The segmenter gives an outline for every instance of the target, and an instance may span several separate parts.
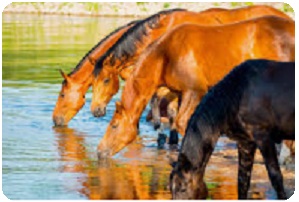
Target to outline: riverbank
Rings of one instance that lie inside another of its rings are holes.
[[[6,6],[3,13],[21,13],[44,14],[74,15],[83,16],[120,16],[124,17],[141,16],[148,16],[165,9],[182,8],[187,9],[193,11],[201,11],[210,8],[214,7],[219,8],[236,8],[246,6],[263,4],[272,6],[286,13],[290,16],[294,18],[294,12],[293,8],[289,5],[285,3],[276,3],[244,2],[213,2],[209,3],[205,2],[196,2],[192,3],[182,2],[121,2],[117,3],[113,2],[109,3],[105,2],[98,3],[94,2],[72,3],[74,2],[28,2],[24,3],[19,2],[15,3],[12,3]]]

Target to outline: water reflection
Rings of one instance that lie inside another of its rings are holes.
[[[57,140],[57,145],[60,157],[59,161],[63,162],[59,172],[77,174],[77,181],[71,183],[67,182],[64,188],[80,193],[89,199],[170,199],[171,197],[168,186],[169,174],[172,168],[169,164],[170,160],[177,157],[177,152],[162,150],[157,150],[156,148],[144,147],[144,141],[140,137],[115,159],[107,159],[98,161],[93,151],[88,151],[86,139],[88,138],[88,134],[66,127],[57,128],[53,127]],[[208,183],[209,194],[209,198],[214,199],[237,199],[237,172],[236,159],[225,159],[216,155],[209,164],[205,177]]]
[[[109,33],[119,26],[125,24],[134,18],[114,18],[92,17],[87,17],[40,15],[8,14],[3,14],[2,33],[3,65],[3,80],[9,80],[18,81],[22,80],[43,83],[58,83],[61,79],[57,70],[61,68],[68,72],[76,65],[89,49],[90,49]]]
[[[105,162],[98,162],[96,154],[96,148],[114,112],[115,102],[121,94],[117,94],[107,108],[107,116],[100,119],[94,118],[90,113],[89,107],[91,96],[89,91],[86,96],[87,102],[83,108],[70,123],[68,128],[52,128],[51,114],[55,104],[62,79],[56,69],[63,68],[67,73],[74,67],[91,47],[112,30],[134,19],[120,18],[106,18],[28,15],[3,14],[2,30],[3,38],[2,44],[3,56],[2,68],[3,72],[2,85],[2,172],[3,193],[10,199],[66,199],[70,200],[79,199],[170,199],[170,193],[168,187],[169,174],[171,170],[169,159],[177,156],[177,153],[157,149],[157,136],[151,125],[145,122],[145,111],[140,121],[141,133],[137,140],[113,158]],[[226,139],[221,139],[207,168],[206,178],[211,199],[237,199],[237,152],[234,144]],[[270,184],[263,164],[260,159],[254,168],[250,197],[255,198],[275,198],[275,194]],[[288,183],[290,195],[294,189],[294,172],[286,173],[284,169],[284,176]]]
[[[123,153],[123,157],[128,158],[123,160],[115,159],[107,159],[103,161],[97,161],[92,158],[87,150],[85,139],[87,135],[74,129],[66,127],[56,128],[54,126],[53,131],[55,132],[57,139],[57,143],[60,159],[58,159],[64,163],[60,170],[66,173],[79,173],[84,175],[78,180],[81,183],[77,191],[83,194],[90,199],[160,199],[171,198],[168,189],[168,180],[170,169],[167,158],[165,158],[165,152],[152,151],[145,155],[139,155],[143,147],[138,141],[131,145],[127,151]],[[148,158],[153,160],[146,162],[138,159],[141,158]],[[69,185],[73,188],[73,183]]]

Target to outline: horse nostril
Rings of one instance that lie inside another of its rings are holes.
[[[160,128],[160,123],[154,123],[154,130],[156,130]]]
[[[106,113],[106,108],[101,108],[100,107],[96,108],[93,112],[93,115],[96,117],[100,117],[105,115]]]
[[[110,155],[110,151],[109,150],[106,150],[102,151],[98,151],[97,155],[98,153],[98,159],[104,159],[109,157]]]
[[[64,118],[62,117],[54,117],[53,121],[55,126],[63,126],[64,124]]]

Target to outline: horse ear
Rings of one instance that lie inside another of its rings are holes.
[[[92,65],[95,65],[96,64],[96,60],[90,56],[88,56],[88,59]]]
[[[123,109],[123,107],[121,103],[122,102],[117,101],[115,102],[116,108],[116,113],[122,114],[121,113]]]
[[[67,82],[71,82],[69,81],[71,80],[69,76],[62,71],[64,70],[59,69],[61,75]]]

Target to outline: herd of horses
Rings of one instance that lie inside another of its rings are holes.
[[[255,152],[257,148],[261,151],[270,179],[279,199],[286,199],[281,171],[278,163],[275,143],[295,139],[295,82],[295,22],[285,14],[274,8],[267,6],[251,6],[235,9],[210,9],[200,12],[193,12],[182,9],[177,9],[162,11],[144,19],[131,22],[117,29],[102,40],[87,53],[72,72],[68,74],[61,71],[64,81],[53,114],[53,121],[56,126],[66,125],[84,105],[86,92],[92,86],[92,95],[91,112],[97,118],[105,115],[107,105],[120,88],[119,77],[126,81],[122,91],[121,100],[116,102],[115,112],[97,149],[99,158],[112,156],[134,141],[139,131],[139,120],[143,111],[150,101],[152,108],[147,118],[152,119],[156,130],[162,125],[161,120],[167,120],[170,126],[169,145],[178,145],[178,133],[184,136],[177,163],[173,164],[173,170],[170,176],[170,188],[173,199],[198,199],[207,197],[207,189],[203,179],[205,168],[220,135],[225,134],[237,142],[239,158],[238,187],[238,195],[240,199],[247,198]]]

